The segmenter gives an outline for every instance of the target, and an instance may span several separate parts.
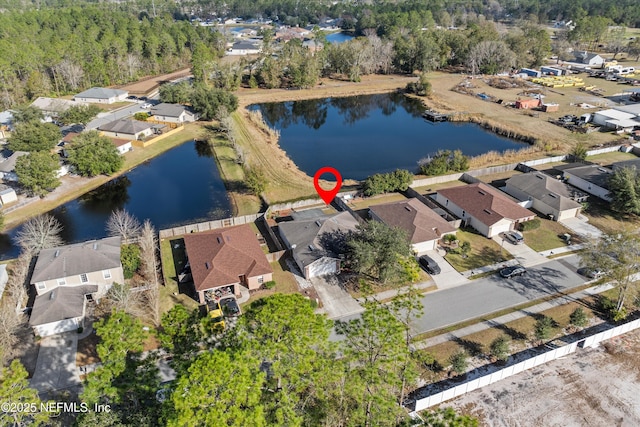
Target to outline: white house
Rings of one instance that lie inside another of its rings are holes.
[[[247,41],[236,41],[225,53],[226,55],[235,56],[247,55],[258,54],[261,52],[261,48],[258,44]]]
[[[120,237],[112,237],[103,239],[56,247],[42,250],[38,255],[31,281],[37,293],[29,322],[39,336],[46,336],[73,330],[83,325],[87,300],[97,298],[105,294],[114,282],[124,284],[124,276],[120,258]]]
[[[418,254],[435,249],[439,239],[446,234],[455,234],[458,229],[416,198],[412,198],[407,200],[384,204],[371,206],[369,210],[371,218],[383,222],[389,226],[399,228],[405,231],[410,240],[413,250]]]
[[[196,121],[200,116],[183,105],[167,103],[161,103],[154,106],[152,106],[150,110],[154,120],[171,123],[183,123]]]
[[[110,138],[112,142],[118,151],[120,155],[122,155],[129,151],[133,150],[132,145],[132,141],[127,139],[115,138]]]
[[[580,51],[578,52],[574,52],[574,57],[575,55],[576,62],[591,66],[595,66],[604,65],[605,59],[598,54],[590,53],[586,51]]]
[[[503,232],[515,229],[518,223],[528,221],[535,218],[535,214],[521,206],[497,190],[484,183],[475,183],[469,185],[438,190],[435,196],[436,201],[455,215],[462,219],[465,224],[471,226],[483,235],[490,238],[498,235]]]
[[[98,103],[111,104],[116,102],[125,101],[128,95],[128,91],[117,89],[94,87],[74,96],[74,100],[87,103]]]
[[[304,214],[293,214],[293,221],[279,223],[279,232],[288,249],[292,250],[293,258],[306,279],[331,274],[337,274],[340,270],[340,256],[331,250],[331,240],[337,234],[355,231],[358,222],[348,211],[333,215],[320,215],[309,218]]]
[[[578,216],[582,206],[580,202],[586,201],[587,195],[567,185],[559,180],[540,172],[531,172],[526,174],[516,175],[508,179],[503,190],[508,194],[523,202],[527,202],[530,207],[556,221]]]
[[[613,172],[611,169],[605,168],[598,165],[592,164],[587,165],[583,164],[572,164],[555,168],[562,171],[564,180],[569,184],[590,194],[609,202],[612,200],[609,194],[608,184],[608,180]]]

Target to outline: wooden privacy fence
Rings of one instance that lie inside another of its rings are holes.
[[[258,214],[255,214],[236,217],[225,218],[225,219],[209,221],[181,226],[168,229],[160,230],[159,235],[160,239],[168,238],[181,235],[198,232],[211,230],[226,227],[245,224],[252,223],[257,219],[263,217],[263,212]]]
[[[415,400],[413,408],[413,412],[418,412],[434,406],[446,401],[507,378],[532,368],[568,355],[575,352],[579,348],[596,347],[603,341],[623,334],[639,328],[640,326],[640,318],[632,321],[590,336],[567,345],[548,351],[512,365],[439,392]]]

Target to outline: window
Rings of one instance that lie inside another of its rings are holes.
[[[85,275],[84,273],[80,275],[81,282],[83,283],[87,283],[88,282],[88,278],[86,273]]]
[[[66,285],[66,280],[63,278],[57,280],[58,286],[62,286]]]
[[[103,270],[103,278],[106,279],[110,279],[112,277],[110,271],[111,270]]]
[[[262,284],[264,280],[263,281],[263,276],[259,276],[257,279],[258,284]]]
[[[46,289],[46,286],[44,282],[38,282],[37,284],[37,288],[40,290],[42,290]]]

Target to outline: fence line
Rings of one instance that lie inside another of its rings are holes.
[[[413,412],[418,412],[439,404],[443,402],[473,391],[481,387],[489,385],[540,365],[574,353],[579,348],[596,347],[603,341],[618,336],[636,329],[640,328],[640,318],[632,321],[585,338],[543,353],[499,370],[431,395],[415,400]]]
[[[287,252],[286,250],[281,250],[281,251],[270,253],[265,254],[266,257],[269,262],[275,262],[280,260]]]
[[[160,230],[159,235],[160,239],[171,237],[192,233],[206,231],[226,227],[251,223],[265,215],[262,213],[256,214],[226,218],[225,219],[209,221],[181,226],[168,229]]]

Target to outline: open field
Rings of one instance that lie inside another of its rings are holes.
[[[640,426],[640,406],[636,405],[640,387],[640,330],[610,340],[596,349],[585,349],[566,357],[540,366],[460,397],[444,404],[478,417],[481,425],[502,426],[561,426],[565,427],[582,426]]]

